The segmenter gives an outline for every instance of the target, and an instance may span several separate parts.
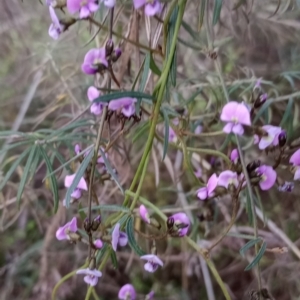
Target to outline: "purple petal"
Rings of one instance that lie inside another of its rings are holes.
[[[74,148],[75,154],[78,155],[81,151],[81,146],[80,148],[79,144],[76,144]]]
[[[238,149],[237,150],[236,148],[232,150],[230,156],[230,160],[235,164],[237,164],[239,158],[239,154]]]
[[[127,117],[129,118],[131,116],[135,114],[135,106],[133,102],[131,105],[124,106],[122,110],[122,114]]]
[[[203,127],[200,125],[199,125],[195,128],[194,132],[195,134],[199,134],[203,131]]]
[[[274,184],[276,180],[277,176],[277,173],[271,166],[263,165],[256,169],[259,174],[261,174],[261,179],[259,183],[261,189],[263,190],[267,190],[271,188]]]
[[[117,246],[119,241],[120,233],[120,225],[121,224],[117,223],[114,228],[112,234],[112,247],[115,252],[117,250]]]
[[[201,200],[206,200],[208,197],[208,191],[207,187],[204,187],[197,190],[197,197]]]
[[[118,294],[118,298],[122,300],[135,300],[136,298],[136,292],[134,288],[131,284],[127,284],[123,286],[122,286]]]
[[[295,152],[294,152],[289,161],[291,163],[295,166],[300,166],[300,149],[299,149]]]
[[[209,179],[207,185],[207,189],[208,197],[210,197],[217,186],[218,184],[218,176],[214,173]]]
[[[80,10],[79,18],[82,19],[87,18],[91,13],[87,6],[82,6]]]
[[[236,110],[236,118],[237,118],[239,123],[242,124],[247,125],[251,125],[250,113],[248,109],[244,104],[240,103],[239,103]]]
[[[82,63],[81,69],[85,74],[89,75],[93,75],[97,73],[98,69],[98,68],[92,66],[92,65],[84,63],[83,65]]]
[[[56,231],[56,238],[59,240],[63,240],[68,238],[66,233],[65,232],[65,228],[66,230],[65,226],[61,227]]]
[[[244,129],[242,125],[241,124],[237,124],[232,127],[232,132],[238,135],[243,135],[244,131]]]
[[[90,112],[95,115],[99,115],[101,114],[103,109],[103,105],[100,103],[94,103],[91,105]]]
[[[145,206],[143,205],[142,204],[139,208],[140,217],[147,223],[150,224],[150,219],[149,214]]]
[[[233,123],[227,123],[223,128],[223,132],[227,133],[228,134],[232,132],[232,129],[234,125]]]
[[[103,247],[103,243],[100,239],[96,239],[94,242],[95,247],[99,249]]]
[[[238,182],[237,173],[233,172],[229,170],[225,170],[227,171],[223,171],[219,176],[218,181],[218,185],[223,187],[228,188],[229,185],[232,184],[236,187],[238,186]]]
[[[148,255],[144,255],[140,257],[140,259],[145,260],[146,260],[150,261],[161,266],[163,266],[163,262],[158,258],[159,257],[153,254],[146,254]]]
[[[60,26],[60,22],[56,14],[55,9],[51,6],[49,6],[49,11],[52,22],[54,25],[55,26],[59,28]]]
[[[145,270],[151,273],[155,272],[158,268],[158,265],[156,264],[150,263],[152,262],[147,262],[146,264],[145,262],[144,268]]]
[[[116,0],[104,0],[104,5],[109,8],[113,8],[115,6]]]
[[[90,12],[95,12],[99,9],[99,5],[94,2],[96,1],[90,1],[88,4],[88,8]]]
[[[118,239],[118,244],[122,247],[126,246],[128,242],[128,237],[126,233],[125,232],[121,232],[120,230],[119,241]]]
[[[185,225],[188,227],[182,228],[178,230],[179,236],[183,236],[187,235],[190,225],[190,221],[188,217],[185,213],[175,213],[177,214],[173,214],[170,218],[173,218],[174,220],[174,224],[177,225]]]
[[[68,227],[70,231],[75,232],[77,231],[77,218],[75,217],[73,217],[71,221],[68,223]]]
[[[137,101],[135,98],[125,97],[110,101],[108,107],[110,110],[115,111],[121,109],[123,109],[123,107],[131,106],[133,104]]]
[[[300,178],[300,170],[299,166],[296,170],[295,174],[294,175],[294,180],[299,180]]]
[[[71,198],[76,199],[77,199],[77,200],[81,198],[82,194],[81,190],[77,188],[71,193]]]
[[[68,11],[72,14],[74,14],[80,10],[81,6],[81,4],[82,0],[67,0],[67,7]]]
[[[139,9],[141,7],[146,4],[147,0],[133,0],[133,4],[135,9]]]
[[[90,102],[91,101],[92,101],[100,96],[101,93],[100,92],[96,87],[92,86],[90,86],[87,91],[87,96]]]
[[[54,24],[51,24],[48,31],[49,36],[55,40],[57,40],[59,38],[60,34],[60,33],[57,29]]]
[[[88,189],[87,184],[84,178],[82,177],[79,182],[77,186],[78,189],[79,187],[79,189],[87,191]]]
[[[153,3],[147,3],[145,6],[145,15],[150,16],[154,16],[156,14],[161,12],[162,6],[161,8],[161,3],[159,1],[155,0],[154,1]]]
[[[91,286],[95,286],[98,282],[98,277],[90,276],[91,275],[87,275],[84,277],[84,281]]]
[[[235,117],[237,108],[239,104],[238,102],[232,101],[228,103],[223,107],[220,117],[220,119],[225,122],[232,122],[232,118]]]

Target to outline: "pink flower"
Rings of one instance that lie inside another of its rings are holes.
[[[96,102],[91,105],[90,111],[95,115],[99,115],[101,114],[104,107],[105,105],[106,107],[107,103],[101,102]],[[92,86],[88,88],[87,93],[88,98],[90,102],[92,102],[101,95],[101,92],[98,90],[93,86]]]
[[[116,0],[102,0],[99,2],[103,2],[105,6],[109,8],[113,8],[115,6]]]
[[[145,300],[152,300],[154,296],[154,291],[151,291],[151,292],[147,294]]]
[[[144,269],[149,272],[151,273],[155,272],[158,268],[159,264],[161,266],[163,266],[163,262],[157,256],[153,254],[150,254],[139,257],[143,260],[147,260],[147,262],[144,266]]]
[[[74,151],[77,156],[81,151],[81,148],[79,144],[76,144],[74,147]]]
[[[121,110],[122,114],[128,118],[135,114],[135,104],[137,100],[136,98],[126,97],[122,97],[124,98],[119,98],[115,100],[110,101],[108,106],[109,110],[114,111],[116,111]]]
[[[83,190],[87,191],[88,189],[87,184],[84,178],[82,177],[79,182],[77,186],[72,193],[71,196],[73,199],[77,199],[81,198],[82,194],[81,190],[82,191]],[[64,184],[66,188],[69,188],[71,186],[76,175],[77,174],[72,174],[74,175],[68,175],[65,177]]]
[[[249,111],[245,105],[234,101],[232,101],[228,103],[223,107],[222,112],[220,118],[223,121],[228,123],[224,126],[223,131],[228,134],[232,132],[238,135],[243,135],[244,131],[244,129],[242,125],[246,125],[251,126],[250,113]]]
[[[84,58],[84,61],[81,67],[82,71],[86,74],[91,75],[95,74],[100,71],[103,67],[108,67],[108,63],[106,59],[106,52],[104,47],[102,48],[94,48],[89,50],[86,54]]]
[[[258,136],[254,136],[254,143],[255,143],[259,142],[258,147],[259,145],[259,149],[263,150],[270,146],[277,146],[279,142],[278,138],[280,134],[282,131],[281,127],[274,126],[270,125],[266,125],[261,127],[267,132],[267,136],[264,136],[259,139],[259,137]]]
[[[98,277],[99,279],[102,275],[102,273],[96,269],[92,270],[88,268],[86,269],[81,269],[77,270],[76,274],[80,274],[87,275],[84,277],[84,281],[88,284],[92,286],[95,286],[98,282]]]
[[[142,204],[139,208],[140,217],[147,223],[150,224],[150,219],[149,214],[145,206],[143,205]]]
[[[275,170],[270,166],[264,165],[262,165],[256,169],[256,173],[260,176],[260,180],[259,184],[261,189],[264,190],[269,190],[274,184],[276,180],[277,176],[277,174]]]
[[[63,226],[59,228],[56,232],[56,238],[59,240],[66,240],[64,239],[70,240],[69,233],[71,232],[75,233],[77,230],[77,221],[76,217],[73,217],[71,221],[67,223]]]
[[[216,174],[213,174],[209,179],[206,187],[201,188],[197,190],[197,197],[201,200],[205,200],[214,196],[214,191],[216,188],[218,184],[218,178]]]
[[[120,231],[120,225],[121,224],[117,223],[114,228],[112,234],[112,247],[115,252],[117,250],[117,246],[120,245],[122,247],[126,246],[128,241],[128,238],[126,233]]]
[[[194,174],[197,178],[201,178],[202,176],[202,169],[200,166],[197,170],[197,171],[194,172]]]
[[[135,9],[138,9],[142,7],[143,6],[145,6],[144,11],[146,16],[153,16],[158,13],[160,13],[162,8],[161,3],[157,0],[148,1],[146,0],[133,0],[133,4]]]
[[[239,158],[239,154],[238,149],[234,148],[236,149],[233,149],[230,155],[230,159],[233,163],[235,166],[238,162]]]
[[[103,247],[103,243],[100,239],[96,239],[93,243],[94,243],[95,247],[99,249]]]
[[[291,163],[292,163],[295,168],[294,180],[296,180],[300,179],[300,149],[298,149],[291,157],[289,161]]]
[[[278,186],[278,191],[283,192],[292,192],[292,191],[294,188],[294,184],[293,182],[289,182],[285,181],[284,184],[283,184],[280,186]]]
[[[184,213],[176,213],[169,217],[168,219],[172,219],[174,220],[174,224],[177,230],[177,233],[179,237],[183,237],[183,236],[187,235],[190,225],[190,221],[186,214]]]
[[[126,285],[122,286],[120,290],[119,289],[118,298],[121,300],[135,300],[136,298],[136,292],[133,286],[134,285],[128,284],[124,284]]]
[[[86,18],[99,9],[99,6],[95,0],[67,0],[67,7],[68,11],[72,14],[74,14],[79,11],[79,15],[80,19]]]
[[[52,23],[49,28],[48,32],[49,36],[56,40],[57,40],[62,32],[64,32],[65,28],[65,26],[61,24],[57,16],[53,7],[51,6],[49,6],[50,18],[51,16]]]
[[[233,185],[237,188],[239,183],[238,176],[236,172],[233,172],[229,170],[228,170],[221,172],[218,179],[218,185],[221,186],[226,187],[224,188],[228,189],[229,185]]]

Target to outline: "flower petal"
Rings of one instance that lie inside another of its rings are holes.
[[[291,163],[295,166],[300,166],[300,149],[299,149],[295,152],[294,152],[289,161]]]
[[[87,91],[87,96],[90,102],[91,101],[92,101],[100,96],[100,92],[96,87],[92,86],[90,86]]]

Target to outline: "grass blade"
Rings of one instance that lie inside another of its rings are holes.
[[[263,240],[260,237],[252,240],[251,240],[244,245],[239,251],[242,256],[244,256],[246,251],[248,250],[256,244],[261,241]]]
[[[222,8],[222,4],[223,0],[215,0],[214,6],[213,17],[213,26],[217,24],[219,20],[220,16],[220,13]]]
[[[265,252],[267,245],[265,241],[264,241],[262,245],[261,246],[261,247],[253,261],[248,265],[247,266],[245,269],[245,271],[249,271],[250,270],[258,264]]]
[[[104,95],[100,96],[93,101],[93,103],[106,102],[110,102],[108,101],[114,100],[125,97],[131,97],[135,98],[148,99],[152,100],[153,99],[152,95],[140,92],[134,91],[126,91],[124,92],[118,92]]]

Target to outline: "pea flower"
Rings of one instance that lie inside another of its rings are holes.
[[[117,250],[117,246],[120,245],[122,247],[126,246],[128,241],[128,238],[126,233],[120,231],[120,223],[117,223],[114,228],[112,234],[112,247],[115,252]]]
[[[268,190],[273,186],[275,182],[277,177],[277,173],[276,172],[271,166],[266,165],[262,165],[256,169],[256,172],[260,177],[259,185],[262,190]]]
[[[146,6],[144,8],[145,15],[149,16],[153,16],[158,13],[160,13],[162,8],[161,3],[157,0],[150,0],[152,1],[146,0],[133,0],[133,4],[135,9],[138,9],[142,7],[142,6]]]
[[[77,221],[76,217],[73,217],[71,221],[67,223],[63,226],[59,228],[56,232],[56,238],[59,240],[70,240],[69,233],[71,232],[75,233],[77,230]]]
[[[201,200],[205,200],[214,196],[214,191],[216,188],[218,184],[218,178],[216,174],[213,174],[209,179],[207,183],[207,186],[199,189],[197,191],[197,197]]]
[[[51,6],[49,6],[50,17],[51,17],[52,22],[49,28],[48,32],[49,36],[56,40],[58,39],[61,33],[65,30],[65,26],[61,24],[55,12],[55,9]]]
[[[202,176],[202,169],[200,166],[194,173],[194,174],[197,178],[201,178]]]
[[[71,196],[72,199],[80,199],[82,195],[82,190],[83,190],[87,191],[88,189],[87,184],[84,178],[82,177],[79,182],[77,186],[72,193]],[[66,188],[69,188],[71,186],[76,175],[77,174],[72,174],[74,175],[68,175],[65,177],[64,184]]]
[[[171,126],[169,126],[169,136],[168,138],[169,142],[173,142],[175,143],[177,139],[177,137],[175,133],[175,132]]]
[[[285,181],[284,184],[283,184],[279,186],[278,187],[278,191],[283,192],[292,192],[292,191],[294,188],[294,184],[293,182],[289,182]]]
[[[300,149],[298,149],[291,157],[289,161],[289,162],[293,164],[295,171],[294,176],[294,180],[296,180],[300,179]]]
[[[263,128],[262,129],[267,132],[267,136],[262,136],[260,139],[257,135],[255,136],[254,137],[254,143],[258,143],[258,145],[259,149],[263,150],[270,146],[277,146],[279,142],[279,140],[278,138],[280,134],[282,131],[281,127],[274,126],[270,125],[265,125],[261,127]]]
[[[99,239],[97,239],[92,243],[96,246],[95,247],[99,249],[103,247],[103,242]]]
[[[139,212],[141,217],[146,223],[150,224],[150,219],[149,214],[145,206],[143,205],[142,204],[139,208]]]
[[[228,134],[232,132],[238,135],[243,135],[244,131],[244,129],[242,125],[251,125],[250,115],[249,111],[245,105],[234,101],[231,101],[224,106],[222,110],[220,118],[223,121],[228,123],[224,126],[223,131]]]
[[[151,273],[155,272],[158,268],[159,264],[161,266],[163,266],[163,262],[157,256],[153,254],[149,254],[139,257],[143,260],[147,260],[147,263],[145,263],[144,268],[147,271]]]
[[[236,148],[232,150],[230,155],[230,159],[235,166],[238,162],[239,158],[239,154],[238,149],[236,149]]]
[[[87,275],[84,277],[84,281],[91,286],[95,286],[98,282],[98,277],[99,279],[102,275],[103,274],[99,271],[95,269],[92,270],[88,268],[84,269],[80,269],[76,271],[76,274],[80,274]]]
[[[146,295],[145,300],[152,300],[154,296],[154,291],[152,291]]]
[[[82,71],[87,75],[91,75],[95,74],[103,69],[103,67],[108,67],[108,62],[106,59],[106,52],[104,47],[102,48],[94,48],[89,50],[86,54],[84,58],[84,61],[81,67]]]
[[[94,103],[92,104],[90,109],[91,113],[95,115],[99,115],[101,114],[104,107],[105,106],[108,104],[103,102],[97,102],[99,103]],[[90,102],[92,102],[101,95],[101,93],[98,89],[93,86],[92,86],[88,88],[87,93],[88,98]]]
[[[99,2],[103,2],[105,6],[109,8],[113,8],[115,6],[116,0],[102,0]]]
[[[183,237],[183,236],[187,235],[190,225],[190,221],[187,215],[186,214],[181,212],[182,213],[176,213],[169,217],[169,219],[173,219],[174,220],[174,224],[176,228],[176,232],[179,237]]]
[[[67,7],[68,11],[72,14],[79,12],[79,18],[81,19],[86,18],[92,14],[94,12],[98,10],[99,6],[95,0],[67,0]]]
[[[124,284],[126,285],[122,286],[120,290],[119,289],[118,298],[121,300],[135,300],[136,298],[136,292],[133,286],[134,285],[128,284]]]
[[[115,100],[110,101],[108,106],[109,110],[114,111],[118,111],[120,110],[124,116],[128,117],[128,118],[135,114],[135,103],[137,100],[136,98],[126,97],[122,97],[124,98],[119,98]]]
[[[197,125],[194,131],[195,134],[201,134],[201,133],[203,130],[203,126],[199,125]]]
[[[221,186],[226,187],[224,188],[228,189],[229,185],[233,185],[237,188],[239,183],[238,178],[238,177],[237,173],[229,170],[228,170],[221,172],[218,179],[218,185]]]

